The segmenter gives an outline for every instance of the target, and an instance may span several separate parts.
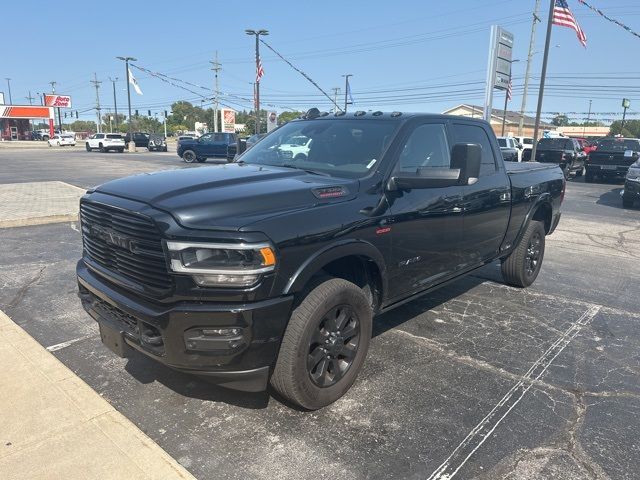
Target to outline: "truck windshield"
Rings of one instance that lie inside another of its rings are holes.
[[[241,163],[289,167],[326,174],[332,176],[346,178],[361,178],[372,172],[390,142],[397,127],[397,122],[381,120],[349,119],[319,119],[315,120],[293,121],[272,132],[239,158]],[[301,139],[310,139],[307,143],[301,143]]]
[[[544,138],[539,141],[537,148],[539,150],[557,150],[572,149],[574,145],[570,139],[560,138]]]

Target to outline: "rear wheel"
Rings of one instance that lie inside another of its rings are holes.
[[[85,145],[86,151],[89,152],[92,150],[88,142]]]
[[[197,157],[194,151],[192,150],[186,150],[182,155],[183,160],[187,163],[193,163],[197,161]]]
[[[281,395],[298,406],[311,410],[319,409],[337,400],[347,392],[354,382],[366,356],[371,336],[372,322],[372,309],[367,297],[360,287],[343,279],[331,278],[311,289],[293,312],[285,333],[271,381],[272,387]]]
[[[124,148],[118,148],[117,150],[119,153],[123,153],[124,152]]]
[[[588,183],[592,183],[594,180],[594,174],[591,172],[587,170],[585,174],[585,182]]]
[[[511,285],[519,287],[528,287],[534,282],[538,275],[542,264],[545,248],[545,231],[543,222],[532,220],[529,224],[523,236],[518,245],[507,258],[502,261],[502,272],[505,282]]]

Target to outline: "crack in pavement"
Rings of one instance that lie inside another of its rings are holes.
[[[15,296],[11,299],[7,305],[7,309],[16,307],[22,300],[24,296],[30,287],[36,283],[39,282],[43,275],[44,270],[48,267],[48,265],[44,265],[35,276],[19,289]]]

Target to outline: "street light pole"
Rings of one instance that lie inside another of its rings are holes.
[[[585,124],[583,124],[583,137],[585,137],[586,127],[587,126],[586,124],[590,121],[590,117],[592,104],[592,100],[589,100],[589,107],[587,119]]]
[[[5,77],[6,81],[7,81],[8,89],[9,100],[9,104],[12,105],[12,99],[11,88],[10,84],[11,78]]]
[[[113,87],[114,111],[115,111],[115,124],[116,132],[118,129],[118,113],[117,108],[116,87],[116,82],[118,81],[118,77],[114,78],[113,80],[110,76],[109,79],[112,83]]]
[[[518,136],[523,136],[524,122],[524,115],[526,108],[530,71],[534,53],[536,24],[541,21],[538,15],[540,0],[536,0],[536,1],[533,13],[533,17],[528,55],[523,88],[523,95],[522,99],[518,129]]]
[[[262,30],[256,30],[248,29],[244,31],[248,35],[254,35],[255,37],[256,72],[255,94],[256,122],[256,133],[260,133],[260,93],[259,89],[260,81],[260,77],[259,73],[260,69],[259,42],[260,35],[264,36],[269,34],[268,30],[260,29]]]
[[[125,71],[127,87],[128,111],[128,118],[129,148],[129,152],[135,152],[135,142],[133,141],[132,130],[132,125],[131,102],[130,90],[129,71],[129,61],[137,61],[137,59],[133,57],[123,57],[119,56],[115,58],[125,61]]]

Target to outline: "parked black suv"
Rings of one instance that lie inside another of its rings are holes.
[[[153,133],[149,135],[147,147],[149,151],[160,151],[167,152],[167,146],[165,136]]]
[[[111,181],[88,191],[79,204],[84,252],[77,266],[80,299],[88,313],[98,321],[103,342],[121,357],[133,348],[177,370],[208,377],[223,386],[248,391],[264,390],[269,382],[287,400],[307,409],[318,409],[336,400],[350,388],[364,362],[371,336],[373,317],[427,293],[494,260],[501,260],[505,282],[522,288],[530,285],[539,274],[545,250],[545,238],[558,224],[565,180],[557,165],[504,162],[493,131],[486,121],[441,115],[366,113],[322,115],[315,108],[302,119],[292,121],[272,132],[231,164],[169,171]],[[307,158],[296,160],[279,148],[299,136],[311,138]]]
[[[132,137],[135,145],[135,147],[139,147],[148,148],[150,135],[151,134],[143,132],[134,132],[130,135],[128,132],[125,136],[125,142],[128,148],[130,142]]]

